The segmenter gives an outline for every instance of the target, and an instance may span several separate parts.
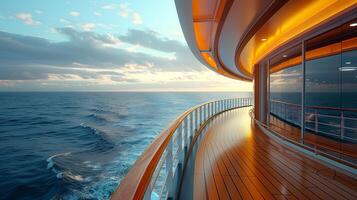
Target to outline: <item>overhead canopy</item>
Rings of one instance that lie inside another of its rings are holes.
[[[339,16],[348,11],[355,10],[357,6],[357,0],[305,0],[303,1],[271,0],[175,0],[180,22],[186,39],[190,48],[196,57],[204,64],[211,69],[221,74],[231,78],[246,80],[251,80],[253,74],[254,66],[275,50],[315,28]]]

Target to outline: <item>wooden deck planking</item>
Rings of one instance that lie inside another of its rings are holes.
[[[194,185],[194,198],[197,199],[357,199],[356,180],[344,174],[337,173],[332,169],[321,164],[292,149],[288,149],[284,146],[271,139],[250,123],[248,112],[248,108],[242,108],[222,114],[214,119],[203,133],[196,155]],[[244,120],[244,123],[239,123],[239,120]]]
[[[284,168],[285,167],[291,168],[291,170],[296,171],[300,171],[305,174],[310,174],[307,176],[303,176],[303,177],[315,186],[320,188],[322,190],[331,190],[328,194],[333,195],[337,198],[341,195],[346,197],[347,198],[356,198],[357,196],[357,192],[346,187],[341,187],[341,185],[337,182],[333,180],[326,181],[326,179],[322,177],[317,175],[316,172],[311,172],[310,170],[306,170],[307,166],[305,162],[301,162],[295,158],[293,157],[288,157],[291,159],[286,159],[287,156],[276,156],[285,152],[280,152],[276,151],[270,155],[275,156],[274,160],[278,163],[280,162],[280,166]],[[329,169],[326,167],[324,167],[324,169],[320,169],[320,170]],[[355,186],[356,182],[351,186]],[[262,152],[265,149],[261,149]],[[296,165],[297,162],[300,165]],[[337,196],[336,193],[340,193]],[[330,183],[333,182],[334,184]]]

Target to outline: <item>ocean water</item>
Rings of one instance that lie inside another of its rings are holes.
[[[249,97],[252,93],[123,93],[83,93],[0,93],[0,199],[107,199],[114,190],[138,157],[158,134],[173,120],[181,113],[193,106],[211,100],[234,97]]]

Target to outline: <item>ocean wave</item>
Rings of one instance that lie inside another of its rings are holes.
[[[95,121],[105,122],[109,122],[112,121],[108,119],[108,118],[101,115],[95,114],[97,113],[94,113],[90,114],[86,117],[92,119]]]
[[[49,169],[53,168],[54,164],[54,163],[53,159],[60,156],[67,156],[71,154],[71,152],[64,152],[66,153],[62,153],[56,154],[52,156],[51,156],[46,160],[48,164],[47,165],[47,169]]]
[[[62,177],[60,178],[64,178],[71,179],[71,181],[82,182],[87,182],[91,181],[91,178],[89,177],[84,178],[82,175],[76,174],[78,175],[73,174],[70,172],[62,172]]]
[[[85,129],[90,130],[93,134],[100,135],[102,132],[98,130],[98,129],[85,124],[86,123],[80,123],[80,125],[79,126]]]
[[[123,119],[129,116],[129,114],[127,110],[125,109],[114,109],[114,110],[99,108],[93,108],[88,111],[92,112],[94,114],[104,114],[113,116],[115,118],[119,119]]]

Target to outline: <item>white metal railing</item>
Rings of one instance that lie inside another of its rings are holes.
[[[345,141],[357,142],[357,109],[348,109],[317,106],[305,106],[305,123],[306,121],[305,129],[324,135]],[[271,100],[270,103],[270,112],[277,117],[283,120],[293,124],[301,128],[301,105],[279,101]]]
[[[154,199],[175,199],[177,190],[179,186],[182,173],[183,173],[183,163],[187,156],[188,150],[193,140],[193,138],[197,131],[208,119],[217,114],[234,108],[248,106],[252,105],[252,98],[237,98],[235,99],[225,99],[206,103],[196,107],[188,114],[186,116],[182,122],[177,128],[170,140],[156,167],[156,168],[150,180],[149,185],[146,190],[144,197],[145,200]]]

